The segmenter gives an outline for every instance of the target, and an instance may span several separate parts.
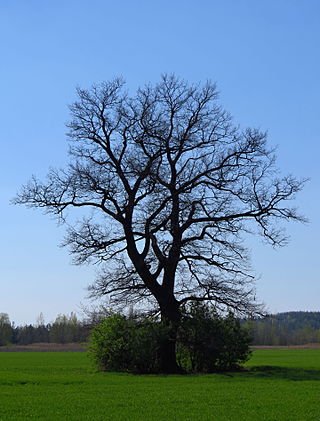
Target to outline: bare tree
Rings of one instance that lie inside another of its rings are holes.
[[[244,233],[257,231],[273,245],[284,245],[285,236],[278,222],[282,220],[303,220],[288,203],[303,186],[303,182],[291,176],[279,177],[275,164],[274,151],[266,147],[266,133],[253,129],[242,130],[234,124],[229,114],[218,105],[215,84],[191,85],[171,75],[164,75],[158,85],[144,87],[131,97],[124,90],[124,84],[121,78],[96,86],[89,90],[78,89],[78,100],[70,107],[72,119],[68,125],[69,129],[71,164],[64,170],[51,170],[45,182],[34,179],[21,190],[15,201],[33,207],[39,207],[65,221],[68,208],[83,208],[90,212],[80,212],[82,219],[69,227],[65,241],[78,264],[93,262],[101,264],[101,274],[90,289],[95,296],[109,296],[111,302],[128,305],[149,300],[160,310],[162,319],[173,326],[178,326],[181,314],[181,305],[195,300],[213,302],[217,307],[233,309],[239,312],[255,312],[253,297],[253,278],[243,240]],[[174,335],[164,351],[164,370],[172,372],[176,368]]]

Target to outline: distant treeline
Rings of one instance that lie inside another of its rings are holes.
[[[320,343],[320,312],[314,312],[292,311],[268,316],[263,318],[243,322],[251,329],[253,341],[253,345],[301,345],[311,343]]]
[[[54,343],[69,343],[71,342],[82,343],[87,341],[92,328],[103,316],[92,313],[90,318],[85,320],[79,320],[75,314],[65,315],[58,315],[54,322],[45,324],[42,315],[40,315],[36,324],[32,325],[16,326],[10,322],[9,316],[5,313],[0,313],[0,346],[11,344],[24,345],[41,342]],[[320,312],[288,312],[271,315],[259,319],[243,320],[242,323],[248,327],[251,332],[253,345],[301,345],[311,343],[320,343]]]
[[[76,342],[80,343],[85,342],[88,338],[91,328],[88,322],[80,321],[74,313],[71,313],[70,316],[66,315],[58,315],[54,322],[45,324],[41,315],[35,325],[30,324],[22,326],[16,326],[10,322],[9,316],[5,313],[0,313],[0,346],[12,344],[21,345],[25,345],[42,342],[49,343],[67,343]]]

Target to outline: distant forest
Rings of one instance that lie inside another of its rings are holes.
[[[73,312],[69,315],[58,315],[54,322],[45,324],[41,314],[36,324],[32,324],[20,326],[15,326],[15,324],[10,322],[9,316],[5,313],[0,313],[0,346],[13,344],[18,345],[26,345],[34,343],[70,343],[74,342],[79,343],[87,342],[92,326],[87,322],[79,320]]]
[[[243,322],[250,328],[253,340],[253,345],[300,345],[312,343],[320,343],[320,312],[291,311],[268,316],[263,318],[246,321]]]
[[[32,325],[15,326],[15,324],[10,322],[9,316],[5,313],[0,313],[0,346],[13,344],[18,345],[25,345],[42,342],[49,343],[83,343],[88,340],[92,327],[100,320],[100,316],[85,320],[79,320],[75,314],[65,315],[58,315],[55,321],[51,323],[45,324],[41,315],[36,324]],[[273,346],[302,345],[312,343],[320,343],[320,312],[300,312],[285,312],[267,316],[263,318],[247,320],[242,320],[242,323],[250,330],[252,337],[252,345],[275,345]]]

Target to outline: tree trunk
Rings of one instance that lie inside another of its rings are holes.
[[[177,363],[176,358],[176,338],[170,331],[170,336],[166,339],[163,342],[160,349],[160,372],[168,374],[175,374],[183,372]]]
[[[176,356],[176,348],[177,334],[181,318],[181,315],[178,303],[175,299],[168,301],[166,301],[160,304],[161,312],[161,319],[164,324],[168,329],[168,333],[166,337],[163,341],[160,350],[160,366],[161,372],[165,373],[170,374],[182,373],[182,370],[177,363]]]

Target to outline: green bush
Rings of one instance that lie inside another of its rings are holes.
[[[132,318],[127,318],[123,315],[115,314],[108,317],[95,327],[92,333],[89,352],[98,368],[104,371],[124,371],[138,373],[158,373],[160,369],[159,351],[162,342],[166,336],[167,328],[158,322],[153,322],[146,319],[139,320]]]
[[[231,370],[237,368],[249,358],[250,354],[250,336],[248,331],[240,326],[240,322],[230,313],[224,318],[219,315],[208,307],[202,304],[193,303],[185,314],[178,332],[177,349],[178,360],[180,365],[187,371],[196,372],[210,372]]]
[[[250,340],[248,332],[240,326],[240,322],[231,314],[224,318],[203,304],[192,304],[183,317],[178,332],[176,347],[178,362],[183,371],[204,373],[234,369],[247,360],[250,354],[249,346]],[[169,337],[169,327],[159,322],[141,318],[126,317],[119,314],[114,314],[104,319],[91,333],[90,354],[98,368],[104,371],[122,371],[136,373],[158,373],[161,369],[160,352],[162,345]]]
[[[114,314],[100,322],[93,330],[91,336],[91,340],[89,350],[91,356],[95,362],[99,369],[111,371],[123,371],[127,370],[131,359],[131,330],[130,321],[120,314]]]

